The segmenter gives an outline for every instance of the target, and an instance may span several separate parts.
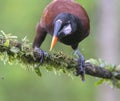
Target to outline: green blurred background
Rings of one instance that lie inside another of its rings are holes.
[[[43,69],[42,72],[42,78],[38,77],[34,71],[28,69],[20,68],[23,66],[14,64],[16,65],[3,64],[3,62],[0,62],[0,101],[95,101],[96,86],[94,84],[96,80],[96,79],[89,76],[86,76],[86,81],[82,82],[79,77],[73,77],[73,79],[64,74],[59,75],[55,75],[55,73],[53,72],[47,72],[47,71]],[[36,24],[40,21],[40,17],[44,8],[51,0],[0,0],[0,30],[2,30],[6,33],[12,33],[12,35],[14,35],[18,36],[20,40],[26,36],[30,41],[32,43],[35,34],[35,30]],[[96,4],[95,0],[77,0],[77,2],[80,2],[84,7],[87,11],[91,20],[91,35],[82,42],[81,41],[79,49],[80,48],[86,59],[92,58],[96,58],[95,51],[95,49],[90,46],[95,47],[94,45],[95,37],[94,35],[96,30],[95,15],[95,11]],[[63,51],[70,56],[73,52],[71,48],[60,43],[55,47],[54,51]],[[51,40],[51,36],[48,35],[45,41],[42,45],[42,49],[48,51],[49,51],[50,44]],[[64,49],[61,48],[64,47]]]

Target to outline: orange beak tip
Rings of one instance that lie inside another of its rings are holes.
[[[51,46],[49,51],[53,51],[52,50]]]
[[[52,51],[52,50],[56,44],[58,40],[59,39],[55,36],[53,36],[52,43],[51,44],[50,51]]]

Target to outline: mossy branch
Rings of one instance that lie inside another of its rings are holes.
[[[31,66],[35,66],[37,64],[38,67],[38,64],[44,66],[42,67],[46,66],[49,70],[50,68],[48,67],[51,67],[57,70],[62,70],[64,72],[68,71],[69,73],[70,71],[74,72],[76,67],[78,66],[77,61],[74,61],[76,60],[72,58],[68,56],[67,56],[61,52],[48,54],[44,54],[43,64],[39,64],[39,62],[40,54],[39,54],[31,48],[31,45],[26,38],[26,37],[20,42],[18,41],[16,36],[12,36],[9,34],[5,34],[3,31],[1,35],[0,33],[0,53],[1,57],[7,54],[8,58],[7,56],[7,60],[11,61],[16,60],[16,59],[21,62],[27,65]],[[120,66],[110,65],[105,63],[104,61],[100,60],[90,59],[85,62],[85,70],[87,75],[90,75],[94,77],[98,77],[104,79],[110,80],[116,85],[120,87],[120,81],[119,83],[120,77]],[[6,59],[1,59],[4,61],[6,60]]]

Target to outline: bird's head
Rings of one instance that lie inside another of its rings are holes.
[[[56,44],[58,40],[60,40],[67,36],[71,35],[72,33],[76,31],[77,27],[76,17],[71,14],[67,13],[62,13],[60,14],[55,18],[54,23],[54,29],[52,41],[50,49],[50,52]]]

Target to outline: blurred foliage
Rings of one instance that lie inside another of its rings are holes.
[[[47,101],[74,101],[72,100],[79,101],[94,101],[95,93],[94,89],[95,91],[94,81],[91,77],[87,76],[86,82],[83,83],[79,78],[74,78],[73,81],[70,77],[66,77],[65,73],[60,76],[55,76],[53,72],[47,72],[43,70],[42,69],[43,74],[42,78],[40,78],[32,71],[28,69],[20,69],[21,65],[14,64],[14,66],[8,65],[9,64],[6,65],[2,63],[0,63],[0,101],[38,101],[42,100]],[[35,33],[35,27],[37,22],[39,22],[40,18],[41,15],[44,8],[50,1],[51,0],[0,0],[0,30],[3,30],[8,33],[11,32],[16,36],[18,36],[20,39],[25,37],[26,35],[31,42],[32,43]],[[93,33],[94,33],[94,29],[93,29],[95,25],[93,25],[94,18],[92,17],[93,13],[93,8],[95,11],[95,0],[89,0],[91,1],[85,0],[77,0],[77,2],[79,2],[84,6],[88,13],[90,17],[93,28],[91,28],[91,35],[80,44],[80,48],[82,52],[85,56],[86,58],[95,57],[93,47],[91,50],[91,46],[95,47],[94,46],[93,42],[94,38]],[[67,54],[71,54],[72,53],[72,49],[71,48],[60,43],[58,43],[58,44],[54,51],[62,50]],[[43,49],[47,51],[49,50],[49,48],[51,40],[51,36],[48,35],[45,41],[42,46],[42,50]],[[62,48],[60,47],[64,47],[64,51]]]

